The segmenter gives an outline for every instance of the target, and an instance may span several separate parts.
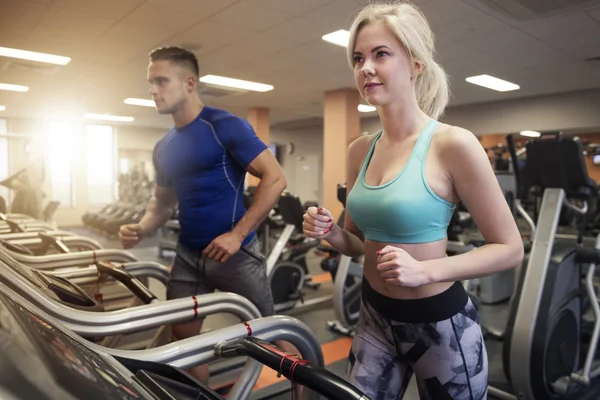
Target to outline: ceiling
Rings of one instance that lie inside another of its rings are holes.
[[[345,49],[325,42],[320,38],[325,34],[340,29],[348,29],[352,16],[367,2],[363,0],[0,0],[0,46],[71,57],[72,61],[65,67],[0,58],[0,82],[30,86],[26,93],[0,91],[0,104],[8,107],[0,116],[5,117],[32,118],[70,113],[81,116],[85,112],[135,116],[132,125],[166,128],[172,124],[169,116],[158,116],[153,108],[126,105],[122,101],[128,97],[149,98],[146,72],[149,50],[162,45],[181,45],[193,47],[199,59],[201,75],[214,74],[270,84],[276,89],[263,93],[240,93],[222,98],[203,95],[204,103],[224,108],[245,117],[250,106],[269,107],[272,124],[322,117],[324,91],[345,87],[354,87],[353,77],[345,58]],[[577,12],[528,21],[519,21],[482,6],[483,0],[415,0],[429,20],[436,35],[439,59],[451,78],[452,106],[600,87],[600,64],[584,60],[600,56],[600,0]],[[472,85],[463,80],[468,76],[486,73],[521,85],[521,90],[501,93]]]

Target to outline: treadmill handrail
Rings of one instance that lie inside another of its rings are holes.
[[[28,256],[9,251],[6,251],[12,258],[20,262],[29,266],[34,266],[38,269],[54,269],[58,268],[80,266],[93,264],[99,260],[108,260],[114,262],[125,262],[138,261],[136,257],[131,253],[124,250],[114,249],[102,249],[98,250],[87,251],[64,254],[56,254],[41,256]]]
[[[216,359],[214,348],[221,341],[247,336],[249,327],[255,336],[267,341],[281,340],[290,342],[298,349],[303,358],[309,360],[315,365],[323,366],[324,362],[320,344],[315,335],[304,323],[294,318],[286,316],[277,316],[265,317],[252,320],[245,324],[239,324],[209,332],[152,349],[144,350],[121,350],[104,347],[85,340],[66,328],[63,324],[40,309],[9,288],[0,283],[0,291],[48,321],[65,334],[92,350],[104,355],[108,354],[117,357],[167,363],[179,368],[186,369],[212,361]],[[229,400],[247,399],[260,371],[260,364],[251,359],[241,377],[230,391]],[[119,363],[114,366],[124,373],[128,371]]]
[[[153,293],[138,280],[125,270],[109,262],[102,261],[97,263],[96,264],[97,269],[100,274],[105,274],[113,278],[121,283],[126,287],[138,298],[145,304],[149,304],[158,299]]]
[[[137,262],[123,263],[118,266],[123,268],[135,278],[143,278],[150,277],[158,280],[166,286],[168,283],[170,272],[166,266],[156,262],[141,262]],[[98,271],[96,265],[90,265],[90,266],[78,268],[58,270],[53,270],[45,271],[45,273],[66,278],[72,280],[91,278],[97,279]]]
[[[260,317],[260,313],[254,304],[244,297],[233,293],[222,292],[152,303],[131,308],[105,312],[93,312],[74,309],[60,303],[48,297],[37,287],[10,268],[0,267],[0,281],[61,322],[76,333],[87,336],[106,336],[140,331],[174,323],[178,323],[222,312],[232,314],[243,320],[248,320]]]
[[[92,250],[98,250],[103,248],[97,241],[89,238],[78,236],[61,236],[52,235],[55,237],[68,247],[85,246]],[[39,237],[29,237],[19,238],[5,237],[10,235],[0,235],[0,239],[1,239],[27,247],[31,249],[43,247],[44,243]],[[35,232],[36,236],[41,232]]]
[[[0,238],[7,240],[30,239],[38,239],[38,232],[23,232],[19,233],[12,233],[0,234]],[[51,231],[47,231],[43,233],[53,236],[61,237],[74,236],[78,236],[71,232],[56,230]],[[88,239],[90,238],[85,238]]]
[[[114,356],[165,363],[185,369],[217,359],[219,355],[216,349],[218,344],[239,338],[249,336],[249,330],[256,337],[268,342],[279,340],[290,342],[298,349],[302,358],[309,361],[313,364],[320,367],[324,367],[324,359],[320,344],[315,335],[306,324],[295,318],[283,315],[267,316],[207,332],[200,335],[184,339],[155,348],[140,350],[124,350],[108,348],[90,343],[93,348],[109,353]]]
[[[343,379],[322,367],[312,365],[310,361],[301,359],[295,356],[290,356],[272,344],[252,336],[228,341],[218,344],[215,353],[223,357],[247,356],[256,360],[283,375],[291,381],[314,390],[328,399],[335,400],[368,399],[365,394]]]

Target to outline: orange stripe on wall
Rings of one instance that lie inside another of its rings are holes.
[[[342,360],[347,358],[350,350],[352,339],[347,337],[343,337],[334,341],[322,344],[321,347],[323,353],[325,366]],[[260,375],[253,389],[254,390],[260,389],[288,379],[282,376],[277,378],[277,372],[267,367],[263,367]]]

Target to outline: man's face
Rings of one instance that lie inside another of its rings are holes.
[[[172,63],[168,60],[158,60],[150,63],[148,69],[148,80],[151,86],[150,91],[152,98],[155,102],[157,111],[161,114],[172,114],[178,111],[187,100],[189,94],[186,88],[189,84],[187,81],[183,68]]]

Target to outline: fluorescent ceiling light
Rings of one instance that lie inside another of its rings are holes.
[[[87,113],[83,115],[87,119],[92,119],[109,121],[126,122],[130,122],[134,121],[134,117],[125,116],[121,116],[111,115],[101,114]]]
[[[0,111],[5,111],[6,110],[6,106],[4,106],[0,105]]]
[[[261,92],[269,91],[274,89],[274,86],[231,78],[212,75],[207,75],[200,78],[200,82],[239,89]]]
[[[527,130],[526,131],[522,131],[521,130],[520,135],[530,137],[540,137],[541,135],[541,133],[540,132]]]
[[[494,90],[502,92],[516,90],[520,89],[520,86],[510,82],[488,75],[484,75],[474,76],[466,78],[467,82]]]
[[[124,101],[125,104],[133,105],[150,107],[154,107],[156,106],[155,101],[148,99],[128,98],[127,97]]]
[[[26,86],[24,86],[9,84],[0,83],[0,90],[13,91],[22,92],[26,92],[30,89]]]
[[[67,57],[41,53],[22,50],[2,47],[0,47],[0,56],[22,59],[40,62],[53,64],[64,65],[68,64],[71,60],[71,58]]]
[[[336,45],[343,47],[347,47],[349,42],[350,36],[350,32],[346,30],[339,30],[322,36],[323,40]]]
[[[361,112],[372,112],[377,110],[378,109],[374,106],[362,104],[359,104],[358,107],[358,111]]]

